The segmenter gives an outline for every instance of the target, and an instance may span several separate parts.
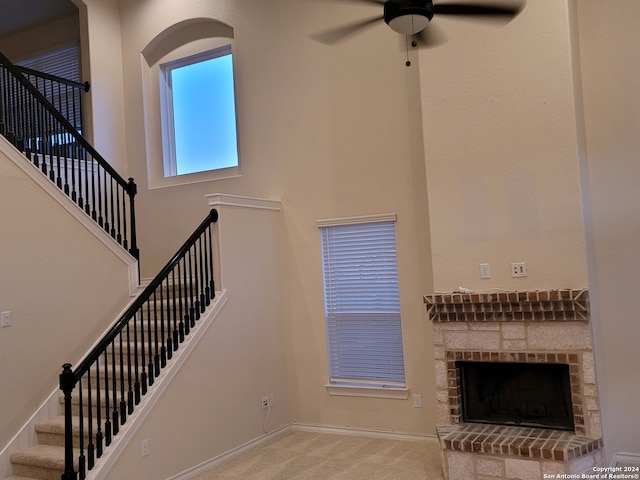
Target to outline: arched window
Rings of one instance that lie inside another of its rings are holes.
[[[239,160],[236,127],[236,113],[233,58],[233,31],[231,27],[211,19],[192,19],[175,25],[158,35],[142,52],[146,61],[145,90],[145,115],[146,121],[149,182],[151,188],[239,175]]]

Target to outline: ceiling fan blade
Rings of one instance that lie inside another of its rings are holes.
[[[434,15],[474,16],[511,19],[520,13],[523,7],[522,4],[509,6],[503,3],[486,4],[450,3],[444,4],[435,4],[433,7]]]
[[[310,35],[311,38],[326,45],[331,45],[347,39],[349,37],[359,33],[365,29],[383,20],[383,16],[378,15],[378,16],[362,19],[325,31]]]
[[[429,48],[437,46],[446,42],[447,38],[442,29],[432,23],[424,29],[413,36],[413,39],[416,43],[418,47]]]
[[[335,1],[339,1],[342,3],[362,3],[373,4],[384,5],[384,4],[386,0],[332,0]],[[326,1],[328,0],[324,0],[322,1]]]

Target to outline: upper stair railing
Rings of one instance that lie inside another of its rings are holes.
[[[88,471],[94,467],[96,459],[102,456],[105,445],[109,446],[121,427],[127,420],[167,363],[172,357],[215,296],[214,269],[213,224],[217,221],[218,213],[213,209],[180,249],[75,369],[69,364],[64,364],[60,379],[60,387],[64,394],[65,436],[65,470],[61,480],[85,479]],[[77,473],[73,467],[77,463]]]
[[[79,82],[18,65],[15,67],[47,98],[54,108],[60,112],[74,127],[79,133],[84,134],[83,121],[83,94],[90,91],[90,82]]]
[[[0,52],[0,133],[21,151],[47,177],[115,240],[138,260],[139,254],[136,237],[134,198],[138,189],[132,178],[125,180],[114,169],[89,143],[78,129],[82,128],[81,109],[79,104],[72,105],[71,96],[64,93],[60,84],[47,83],[52,79],[33,75],[33,71],[15,66]],[[37,87],[43,88],[46,96]],[[27,78],[32,77],[33,83]]]

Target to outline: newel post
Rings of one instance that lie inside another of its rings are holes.
[[[137,186],[133,178],[128,178],[128,189],[130,204],[130,217],[131,239],[131,245],[129,251],[133,257],[139,260],[139,250],[137,244],[136,224],[135,209],[135,202],[134,200],[137,193]]]
[[[59,379],[60,383],[60,387],[64,394],[65,437],[64,441],[65,445],[65,463],[64,472],[61,477],[61,480],[77,480],[77,475],[74,469],[73,446],[72,413],[72,392],[75,386],[75,379],[71,368],[71,364],[68,363],[63,365],[63,371],[60,375]]]

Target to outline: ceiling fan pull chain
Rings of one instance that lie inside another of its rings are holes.
[[[411,63],[409,59],[409,37],[407,34],[405,37],[406,59],[407,58],[405,65],[408,67],[412,66],[411,65]]]

